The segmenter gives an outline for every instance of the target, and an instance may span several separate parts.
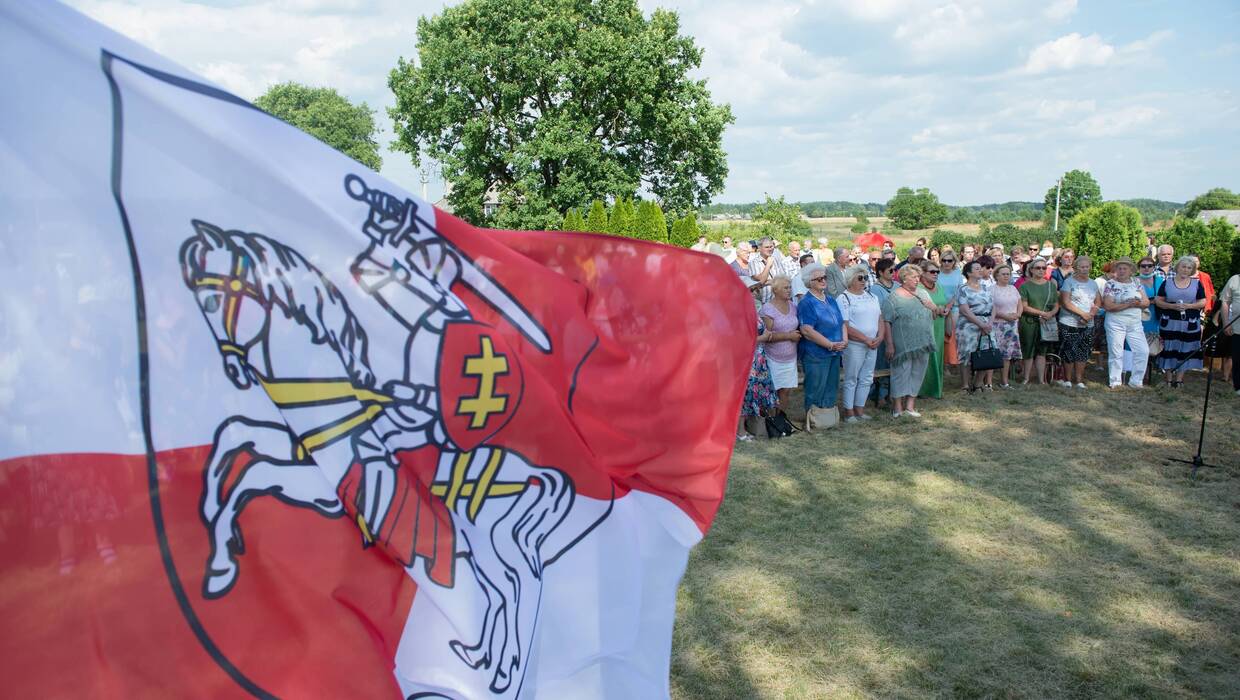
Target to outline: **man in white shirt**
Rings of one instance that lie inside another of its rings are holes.
[[[770,237],[764,237],[759,242],[757,254],[749,257],[749,267],[750,275],[755,282],[762,285],[757,292],[759,303],[763,304],[770,300],[772,293],[770,286],[770,278],[777,276],[782,276],[784,272],[783,257],[776,249],[774,240]]]
[[[722,244],[721,248],[725,261],[730,264],[736,260],[737,256],[736,249],[733,245],[733,239],[729,236],[725,236],[722,240]]]

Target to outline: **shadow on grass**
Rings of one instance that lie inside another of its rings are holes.
[[[1230,697],[1240,688],[1240,509],[1240,466],[1189,483],[1183,470],[1162,465],[1161,458],[1195,445],[1196,424],[1179,416],[1194,413],[1199,395],[1072,393],[1044,390],[925,402],[922,422],[876,421],[827,433],[745,446],[735,457],[728,496],[712,531],[694,554],[684,583],[673,656],[673,686],[676,697]],[[1228,401],[1215,416],[1210,447],[1235,462],[1240,446],[1234,426],[1240,423],[1236,401]]]

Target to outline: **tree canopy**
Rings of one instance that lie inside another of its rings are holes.
[[[294,82],[286,82],[272,86],[253,103],[270,114],[306,132],[374,170],[378,170],[382,164],[376,135],[377,129],[374,119],[374,113],[365,102],[355,106],[332,88],[322,87],[315,88]]]
[[[886,215],[898,228],[906,230],[931,228],[945,222],[948,214],[947,207],[927,188],[914,189],[907,187],[900,187],[893,198],[887,202]]]
[[[773,199],[767,194],[764,202],[755,206],[752,211],[752,217],[754,221],[764,224],[765,232],[780,238],[809,236],[812,232],[812,227],[805,219],[799,206],[787,203],[782,195],[777,199]]]
[[[1102,264],[1122,256],[1128,256],[1137,259],[1144,254],[1146,238],[1142,225],[1141,216],[1137,210],[1117,202],[1110,202],[1087,208],[1072,218],[1068,225],[1063,245],[1076,251],[1077,255],[1088,255],[1093,259],[1096,267],[1100,268]]]
[[[1158,234],[1159,242],[1172,245],[1179,255],[1186,254],[1197,255],[1200,261],[1200,268],[1210,274],[1212,278],[1224,280],[1228,277],[1231,267],[1236,228],[1225,220],[1217,218],[1207,224],[1197,219],[1182,216],[1176,218],[1170,228]]]
[[[452,188],[448,198],[457,214],[475,223],[483,223],[483,194],[494,188],[503,203],[491,224],[507,227],[555,228],[566,209],[590,201],[644,190],[677,213],[705,203],[721,189],[728,170],[721,142],[724,128],[735,120],[728,106],[714,104],[704,82],[688,75],[701,64],[702,52],[690,37],[681,35],[676,13],[657,9],[647,20],[634,0],[468,0],[418,22],[416,60],[401,59],[388,78],[397,102],[389,111],[395,125],[395,148],[408,153],[416,165],[424,156],[437,160]]]
[[[1230,209],[1240,209],[1240,195],[1225,188],[1213,188],[1203,194],[1198,196],[1186,203],[1182,213],[1185,217],[1195,219],[1202,210]]]
[[[1075,169],[1064,174],[1061,187],[1052,184],[1044,199],[1043,218],[1048,227],[1054,227],[1056,211],[1056,195],[1059,188],[1059,220],[1061,226],[1069,222],[1079,213],[1088,208],[1102,203],[1102,196],[1100,187],[1089,172]]]

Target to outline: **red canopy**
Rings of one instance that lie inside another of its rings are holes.
[[[867,249],[871,247],[880,247],[885,243],[893,243],[892,239],[878,232],[867,232],[857,237],[854,242],[857,246]]]

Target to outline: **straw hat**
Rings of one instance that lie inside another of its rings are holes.
[[[1135,270],[1136,266],[1134,262],[1130,257],[1126,256],[1122,256],[1114,260],[1112,264],[1112,270],[1120,265],[1127,265]]]

